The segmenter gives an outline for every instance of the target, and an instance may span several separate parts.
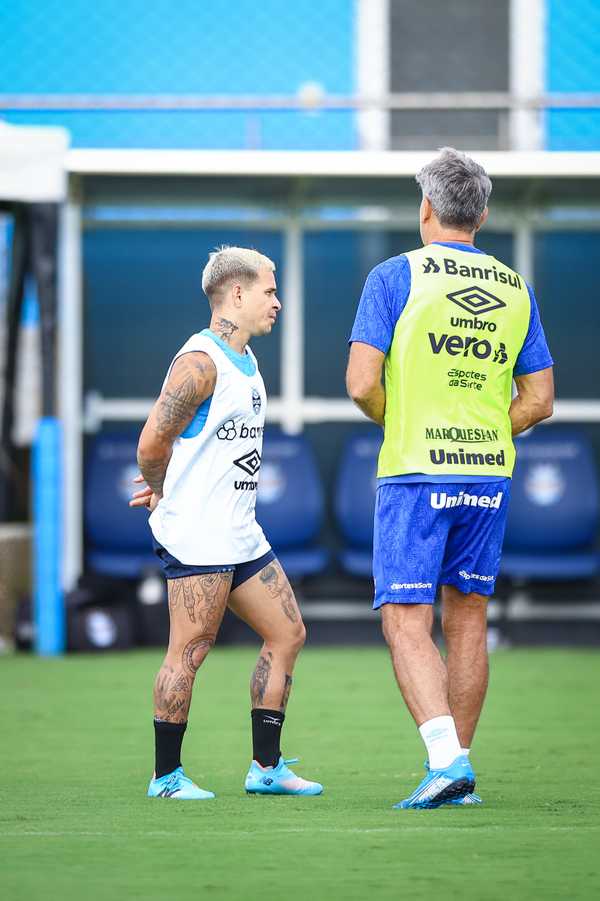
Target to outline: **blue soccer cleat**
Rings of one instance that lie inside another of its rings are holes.
[[[410,796],[393,807],[402,809],[413,809],[436,808],[447,802],[461,799],[473,792],[475,785],[475,776],[467,756],[462,755],[456,758],[447,768],[431,770],[426,764],[427,774],[420,784]]]
[[[155,798],[171,798],[185,800],[202,800],[211,799],[215,797],[214,793],[199,788],[190,778],[185,775],[182,767],[180,766],[172,772],[159,778],[153,778],[150,782],[148,789],[148,797]]]
[[[297,776],[286,765],[298,762],[298,758],[286,759],[280,757],[276,767],[263,767],[253,759],[245,783],[245,789],[248,794],[277,795],[320,795],[323,791],[323,786],[319,783],[305,780]]]

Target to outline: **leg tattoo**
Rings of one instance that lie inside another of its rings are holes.
[[[259,658],[252,676],[251,683],[251,696],[252,704],[253,708],[260,707],[263,703],[271,670],[273,654],[267,651],[265,656],[261,655]]]
[[[261,582],[264,584],[271,597],[279,600],[283,611],[285,615],[292,623],[296,623],[299,618],[299,611],[290,585],[279,563],[276,562],[269,565],[262,570],[259,577]]]
[[[231,583],[231,575],[227,573],[209,573],[204,575],[169,580],[168,586],[169,594],[169,604],[171,611],[176,611],[181,604],[186,612],[191,623],[196,624],[203,618],[206,623],[213,615],[219,604],[223,587]]]
[[[156,718],[167,722],[181,723],[186,722],[191,698],[192,681],[180,670],[178,671],[164,662],[157,676],[154,688],[154,705]]]
[[[292,676],[286,673],[284,687],[282,697],[279,706],[282,712],[285,712],[289,698],[290,693],[292,685]]]
[[[189,672],[193,678],[214,643],[215,639],[215,635],[201,635],[191,640],[185,647],[182,654],[182,667]]]

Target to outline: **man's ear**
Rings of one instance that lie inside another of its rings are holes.
[[[232,287],[232,299],[235,307],[237,308],[241,307],[242,301],[242,288],[241,284],[234,284]]]
[[[475,231],[477,231],[484,225],[487,220],[489,212],[487,206],[484,210],[478,225]]]
[[[424,196],[423,195],[420,207],[419,216],[421,224],[427,223],[431,218],[433,214],[433,211],[431,203],[428,197]]]

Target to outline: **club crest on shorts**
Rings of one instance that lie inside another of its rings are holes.
[[[259,393],[256,389],[252,389],[252,405],[254,413],[258,415],[261,409],[262,401]]]

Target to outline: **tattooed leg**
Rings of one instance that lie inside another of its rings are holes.
[[[264,642],[256,667],[252,676],[250,690],[252,707],[285,711],[291,690],[294,665],[305,639],[305,630],[299,609],[289,582],[279,563],[275,560],[246,582],[242,583],[230,596],[228,604],[232,610],[261,636]]]
[[[195,677],[198,670],[214,643],[223,615],[232,579],[232,573],[210,573],[204,575],[192,576],[168,581],[170,624],[169,647],[163,664],[156,678],[154,689],[154,709],[156,719],[182,724],[187,721]]]

